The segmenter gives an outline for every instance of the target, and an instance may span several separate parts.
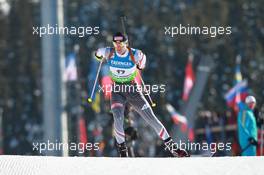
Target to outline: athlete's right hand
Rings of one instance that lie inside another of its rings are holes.
[[[95,53],[95,57],[98,61],[102,61],[104,57],[105,53],[105,48],[99,48]]]
[[[104,56],[101,56],[97,55],[97,52],[95,52],[95,57],[98,61],[102,61],[103,57]]]

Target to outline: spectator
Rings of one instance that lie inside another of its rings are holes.
[[[256,119],[254,115],[253,111],[256,105],[256,101],[255,97],[251,96],[247,96],[245,100],[245,104],[241,102],[239,105],[238,123],[238,127],[239,143],[242,150],[241,152],[242,156],[256,156],[257,136],[257,130]]]

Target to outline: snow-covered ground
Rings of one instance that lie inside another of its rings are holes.
[[[264,175],[264,157],[210,157],[177,158],[108,158],[74,157],[63,157],[29,156],[0,156],[0,175],[61,175],[129,175],[127,174],[135,175],[167,175],[171,174],[184,175],[206,175],[210,174],[215,175],[253,175],[255,174]]]

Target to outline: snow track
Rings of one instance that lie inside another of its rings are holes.
[[[247,175],[256,174],[263,175],[264,171],[264,157],[204,157],[182,158],[107,158],[103,157],[99,158],[91,157],[57,157],[35,156],[0,156],[0,175],[98,175],[129,175],[127,174],[136,175],[167,175],[171,174],[184,175],[190,174],[191,175],[207,175],[211,174],[216,175]]]

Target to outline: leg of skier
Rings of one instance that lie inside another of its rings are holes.
[[[114,135],[117,143],[117,147],[120,157],[128,157],[128,152],[127,147],[125,141],[125,134],[123,126],[124,122],[124,112],[126,100],[120,93],[116,93],[112,92],[111,103],[111,109],[113,113],[114,123]]]
[[[144,95],[140,92],[130,92],[128,95],[128,101],[141,116],[155,131],[164,142],[166,148],[164,149],[168,149],[171,152],[173,156],[178,157],[189,157],[189,154],[184,150],[177,148],[177,146],[173,140],[171,138],[168,133],[166,129],[163,125],[155,115],[147,100],[145,99]]]

